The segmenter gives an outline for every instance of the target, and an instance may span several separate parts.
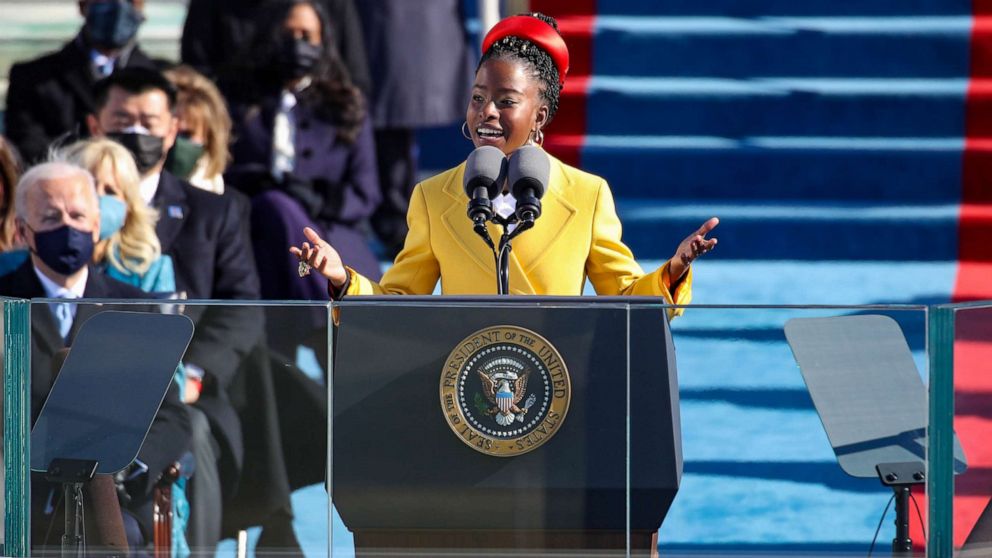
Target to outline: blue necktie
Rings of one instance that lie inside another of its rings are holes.
[[[108,59],[105,63],[97,65],[97,69],[101,76],[102,77],[107,77],[113,72],[114,68],[114,62],[112,59]]]
[[[62,303],[50,303],[51,310],[58,323],[59,331],[63,341],[67,340],[73,321],[71,303],[64,302]]]

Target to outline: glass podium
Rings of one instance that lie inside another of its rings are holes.
[[[235,556],[241,540],[249,555],[296,543],[306,556],[417,555],[783,555],[852,555],[890,553],[895,531],[891,489],[878,479],[850,477],[841,467],[785,333],[789,320],[881,316],[898,326],[925,393],[911,405],[925,420],[920,460],[925,466],[924,482],[910,491],[909,537],[916,552],[938,557],[987,551],[990,526],[987,442],[991,391],[985,355],[992,340],[992,307],[985,305],[815,306],[691,306],[668,324],[670,308],[651,300],[598,298],[546,298],[462,299],[446,297],[369,298],[334,303],[114,302],[113,307],[186,314],[196,322],[211,314],[235,315],[257,326],[258,338],[234,340],[232,371],[222,391],[243,433],[240,461],[226,461],[229,448],[221,447],[220,543],[198,546],[193,531],[197,494],[195,470],[186,487],[192,512],[174,509],[193,555]],[[32,504],[30,425],[39,386],[32,386],[32,315],[48,310],[47,301],[3,300],[4,400],[4,556],[28,556],[45,510]],[[278,537],[272,518],[286,519],[292,513],[290,536]],[[968,468],[955,470],[955,433]],[[220,336],[218,328],[200,327],[193,334]],[[112,305],[88,301],[95,313]]]

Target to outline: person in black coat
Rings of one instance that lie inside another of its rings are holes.
[[[331,30],[318,0],[271,0],[263,13],[267,26],[260,28],[252,51],[257,85],[250,103],[235,108],[235,143],[231,146],[234,163],[224,178],[228,184],[252,196],[252,229],[255,252],[259,258],[263,297],[267,299],[324,299],[326,285],[314,277],[297,277],[295,260],[284,247],[304,240],[300,233],[306,225],[323,231],[348,253],[348,260],[353,267],[376,278],[381,276],[379,261],[372,253],[364,227],[380,201],[372,130],[361,91],[354,87],[335,49]]]
[[[158,71],[132,68],[118,71],[96,85],[96,112],[87,119],[90,131],[95,138],[105,136],[120,142],[134,154],[142,182],[140,188],[150,205],[159,210],[160,218],[156,226],[163,253],[171,257],[175,268],[177,291],[186,299],[250,300],[259,298],[257,273],[247,231],[247,201],[235,192],[218,195],[198,189],[162,170],[166,154],[176,140],[177,124],[173,111],[175,106],[175,89]],[[190,383],[187,400],[207,413],[237,472],[240,468],[243,449],[240,425],[235,412],[227,400],[226,388],[233,379],[244,357],[261,337],[260,320],[244,314],[256,314],[252,308],[238,307],[187,305],[187,312],[196,324],[196,333],[183,361],[195,376],[202,371],[200,386]]]
[[[219,454],[195,432],[197,468],[218,467],[221,487],[204,488],[194,473],[191,495],[193,514],[225,520],[213,535],[194,538],[198,551],[208,551],[223,528],[227,534],[249,525],[264,525],[259,544],[286,547],[298,546],[291,529],[290,486],[283,456],[274,392],[258,387],[272,384],[272,374],[263,337],[266,322],[259,306],[185,304],[185,313],[196,322],[195,335],[184,359],[187,374],[202,374],[202,382],[187,381],[186,399],[195,412],[205,415]],[[249,202],[245,196],[229,187],[220,195],[199,189],[163,170],[166,154],[175,141],[179,124],[175,118],[176,94],[174,87],[161,73],[143,69],[125,69],[98,83],[95,94],[97,110],[88,120],[91,133],[120,141],[134,156],[143,181],[139,187],[149,204],[160,212],[156,230],[164,253],[173,259],[178,290],[185,298],[203,300],[251,300],[259,298],[259,281],[249,237]],[[198,505],[224,502],[224,510],[203,511]]]
[[[239,97],[239,89],[246,85],[242,82],[245,57],[254,39],[260,9],[267,0],[190,0],[181,41],[181,56],[182,62],[215,79],[227,99],[237,101]],[[361,31],[361,25],[353,0],[320,0],[335,28],[335,45],[340,53],[354,83],[364,92],[369,92],[369,71]]]
[[[410,196],[417,181],[418,167],[416,132],[419,128],[451,125],[464,120],[466,103],[474,77],[474,52],[465,25],[464,1],[460,0],[376,0],[358,2],[372,78],[372,91],[369,112],[375,131],[376,158],[383,201],[371,219],[372,228],[385,247],[389,260],[402,248],[408,229],[406,219]],[[467,154],[472,143],[465,142]]]
[[[142,299],[147,295],[141,290],[109,278],[88,265],[95,241],[99,238],[99,211],[93,179],[85,170],[65,163],[47,163],[28,171],[19,182],[16,202],[18,231],[30,249],[29,259],[14,271],[0,278],[0,295],[21,298],[95,299]],[[130,546],[139,546],[152,537],[152,489],[162,473],[188,450],[191,432],[189,417],[179,398],[176,384],[171,384],[137,458],[147,471],[124,484],[128,495],[124,525]],[[39,304],[31,306],[32,337],[31,422],[36,420],[57,376],[61,351],[70,346],[82,323],[105,308],[91,304]],[[39,477],[32,480],[32,539],[34,545],[44,545],[47,534],[49,543],[57,544],[60,533],[49,534],[50,525],[63,524],[47,503],[54,487]]]
[[[27,62],[14,64],[10,70],[5,117],[5,133],[28,163],[36,162],[44,158],[53,142],[69,143],[73,140],[86,135],[86,116],[94,111],[93,85],[110,71],[126,67],[154,67],[152,60],[139,48],[134,36],[143,17],[144,0],[81,0],[78,6],[86,20],[79,34],[58,51]]]

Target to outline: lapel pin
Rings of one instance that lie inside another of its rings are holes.
[[[181,219],[183,218],[183,209],[179,206],[172,205],[167,207],[168,214],[170,218]]]

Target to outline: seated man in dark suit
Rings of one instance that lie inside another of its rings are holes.
[[[30,251],[30,258],[17,269],[0,278],[0,295],[20,298],[101,299],[145,298],[143,291],[107,277],[89,265],[95,244],[99,237],[100,215],[94,181],[87,171],[66,163],[46,163],[29,170],[18,183],[15,200],[17,229]],[[152,489],[164,470],[188,451],[191,432],[189,417],[178,396],[178,389],[172,383],[138,456],[136,474],[124,485],[129,498],[124,508],[124,525],[131,547],[140,547],[152,537]],[[36,419],[56,378],[59,353],[71,343],[82,323],[100,310],[94,304],[32,304],[31,395],[32,424]],[[56,544],[62,525],[51,499],[54,487],[40,479],[32,479],[32,545]]]
[[[152,62],[138,46],[135,37],[143,16],[144,0],[79,0],[79,9],[86,20],[79,34],[60,50],[30,61],[13,65],[10,71],[5,118],[5,133],[20,151],[25,161],[36,162],[45,157],[51,143],[65,137],[86,135],[85,117],[94,111],[92,88],[96,81],[123,67],[154,67]]]
[[[156,227],[163,253],[173,258],[177,290],[187,299],[259,299],[259,282],[248,231],[250,206],[246,197],[233,189],[226,189],[223,196],[200,189],[163,170],[166,155],[175,141],[178,128],[175,87],[157,71],[128,67],[98,83],[94,92],[96,111],[87,119],[92,136],[107,136],[123,144],[134,156],[141,176],[140,191],[146,202],[160,212]],[[187,383],[186,401],[194,407],[194,453],[197,458],[197,473],[191,480],[191,541],[199,546],[211,545],[219,537],[221,493],[216,488],[205,486],[209,481],[204,472],[219,467],[224,500],[230,498],[240,477],[245,450],[239,416],[229,397],[229,389],[240,374],[248,356],[261,342],[264,323],[260,308],[214,305],[207,307],[186,304],[186,312],[196,323],[196,333],[183,361],[192,380]],[[201,440],[199,425],[204,415],[216,444]],[[211,536],[200,536],[198,521],[215,519]]]

